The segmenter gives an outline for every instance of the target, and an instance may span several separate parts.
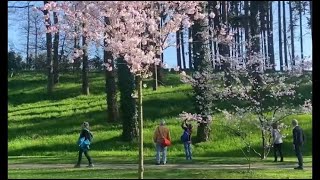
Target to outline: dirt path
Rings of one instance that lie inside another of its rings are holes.
[[[249,165],[237,164],[173,164],[159,165],[155,165],[145,164],[144,167],[146,169],[161,169],[165,168],[172,169],[247,169]],[[73,168],[74,164],[8,164],[8,169],[39,169],[43,168],[45,169],[60,168],[64,169],[69,168]],[[138,168],[138,164],[95,164],[94,170],[95,169],[136,169]],[[271,165],[256,164],[252,164],[251,167],[253,169],[292,169],[296,166],[294,165],[283,165],[279,164]],[[312,170],[312,166],[305,166],[304,169],[307,170]],[[81,168],[87,168],[86,164],[82,164]]]

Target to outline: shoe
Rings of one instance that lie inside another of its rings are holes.
[[[80,168],[80,164],[76,164],[75,166],[74,164],[74,168]]]
[[[284,162],[282,158],[280,161],[280,162]]]
[[[94,165],[92,164],[90,164],[86,167],[94,167]]]
[[[158,163],[157,161],[156,165],[160,165],[159,161]]]
[[[296,167],[293,169],[299,170],[303,170],[303,167],[299,166],[297,167]]]
[[[165,162],[160,163],[163,165],[164,165],[167,163]]]
[[[272,161],[275,162],[277,162],[277,160]]]

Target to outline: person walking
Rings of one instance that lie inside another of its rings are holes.
[[[79,168],[81,163],[82,156],[83,152],[88,160],[89,164],[87,167],[94,167],[92,160],[88,152],[90,148],[91,147],[89,147],[93,138],[93,136],[89,129],[89,123],[87,122],[83,122],[82,127],[82,128],[78,141],[79,148],[78,161],[76,165],[73,167],[78,168]]]
[[[171,141],[170,133],[169,128],[165,126],[165,122],[163,119],[160,123],[159,127],[158,125],[154,132],[153,140],[155,144],[156,148],[156,165],[158,165],[163,164],[163,165],[167,163],[167,146],[164,145],[164,143],[165,139]],[[160,160],[160,152],[162,152],[162,157],[160,162]]]

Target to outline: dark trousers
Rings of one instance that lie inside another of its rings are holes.
[[[82,154],[84,153],[89,162],[89,164],[92,164],[92,161],[90,156],[88,152],[88,150],[85,150],[80,148],[79,151],[78,160],[77,164],[81,165],[79,164],[81,164]]]
[[[303,163],[302,150],[302,146],[300,145],[294,145],[295,147],[295,153],[298,159],[298,163],[299,167],[303,167]]]
[[[282,143],[278,144],[274,144],[274,156],[275,160],[273,161],[277,161],[277,153],[278,151],[281,158],[281,161],[283,161],[282,147]]]

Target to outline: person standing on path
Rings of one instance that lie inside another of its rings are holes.
[[[169,139],[167,140],[171,141],[170,132],[168,128],[168,127],[165,126],[165,122],[163,119],[160,123],[160,125],[156,128],[154,133],[153,140],[155,144],[156,148],[156,165],[160,165],[160,163],[164,164],[168,163],[167,162],[167,147],[164,147],[162,144],[164,140],[164,138]],[[160,152],[162,152],[162,156],[161,163],[160,161]]]
[[[185,151],[186,159],[187,160],[192,160],[191,142],[192,126],[191,124],[187,124],[185,119],[185,121],[181,124],[181,126],[184,131],[181,137],[181,141],[183,142]]]
[[[293,132],[293,147],[296,155],[298,159],[298,165],[300,166],[293,168],[295,169],[302,170],[303,168],[303,162],[302,151],[302,147],[304,143],[305,139],[305,137],[304,133],[302,129],[298,124],[298,121],[295,119],[292,120]]]
[[[281,135],[279,128],[278,130],[278,125],[277,123],[273,123],[272,126],[273,129],[272,130],[273,143],[274,151],[274,162],[277,162],[277,152],[279,152],[280,157],[280,159],[281,157],[280,162],[283,162],[282,145],[283,142],[282,137],[282,133]]]
[[[82,156],[83,152],[88,160],[89,164],[87,167],[94,167],[92,160],[88,152],[90,148],[91,147],[89,147],[93,138],[93,136],[89,129],[89,123],[87,122],[83,122],[82,127],[82,128],[79,139],[78,140],[79,150],[78,161],[76,165],[73,167],[78,168],[79,168],[81,163]]]

